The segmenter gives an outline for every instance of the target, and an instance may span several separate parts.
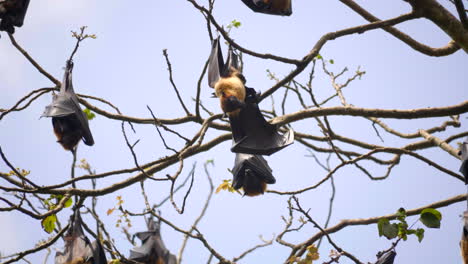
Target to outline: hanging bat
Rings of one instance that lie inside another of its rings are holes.
[[[390,251],[384,254],[379,258],[375,264],[393,264],[396,254],[397,253],[393,250]]]
[[[71,225],[64,238],[65,242],[65,247],[63,252],[57,252],[55,258],[55,264],[106,264],[107,262],[103,249],[101,245],[98,240],[91,243],[87,237],[84,234],[82,227],[82,220],[79,212],[77,208],[74,214],[71,218]]]
[[[465,211],[463,217],[464,223],[462,231],[462,234],[460,242],[460,247],[463,264],[468,264],[468,211]]]
[[[251,196],[256,196],[264,193],[266,189],[267,184],[273,184],[277,181],[272,174],[272,171],[267,162],[262,156],[258,155],[245,154],[241,153],[236,153],[235,163],[232,171],[233,175],[233,182],[232,186],[235,189],[243,188],[244,195]]]
[[[130,252],[130,256],[129,259],[147,264],[177,264],[176,257],[172,254],[171,254],[165,246],[162,240],[160,232],[160,225],[151,218],[147,221],[148,231],[136,233],[135,235],[142,241],[142,245],[138,247],[134,247]]]
[[[26,12],[29,4],[29,0],[5,0],[0,2],[0,31],[5,31],[11,34],[15,32],[14,26],[21,27],[23,24]]]
[[[75,147],[82,138],[86,145],[91,146],[95,143],[91,133],[86,115],[81,109],[76,95],[73,89],[72,80],[73,61],[67,61],[67,63],[63,80],[59,93],[53,95],[53,101],[45,110],[41,117],[52,117],[52,121],[54,132],[57,138],[57,142],[61,144],[65,150],[69,150],[73,152]]]
[[[242,0],[242,2],[255,12],[263,13],[268,14],[274,15],[289,16],[292,14],[292,10],[291,1],[293,0]]]
[[[231,152],[261,155],[270,155],[293,143],[294,137],[294,132],[290,129],[283,135],[279,134],[276,126],[267,122],[260,111],[258,104],[259,94],[253,89],[245,86],[246,80],[239,69],[237,56],[230,46],[227,60],[224,63],[219,37],[213,41],[212,49],[209,60],[209,67],[208,76],[209,86],[215,89],[215,94],[220,100],[221,107],[224,113],[228,115],[233,136],[233,145],[231,148]]]
[[[460,155],[462,160],[462,164],[459,170],[464,176],[465,178],[465,184],[468,184],[468,136],[465,141],[462,143],[461,148],[459,154]]]

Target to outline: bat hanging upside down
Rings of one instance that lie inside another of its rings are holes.
[[[242,2],[255,12],[263,13],[267,14],[276,15],[288,16],[292,14],[291,0],[242,0]]]
[[[155,222],[151,217],[147,223],[148,227],[148,231],[136,233],[135,235],[142,241],[142,245],[140,247],[136,247],[130,250],[130,255],[129,259],[140,262],[146,264],[177,264],[176,257],[167,250],[161,237],[160,230],[160,224]]]
[[[231,152],[261,155],[270,155],[293,143],[294,137],[294,132],[290,129],[283,135],[279,134],[276,126],[267,122],[260,111],[258,104],[259,94],[253,89],[245,86],[246,80],[239,69],[237,56],[230,47],[226,63],[224,63],[223,56],[220,48],[219,37],[213,41],[211,54],[209,60],[209,66],[208,77],[210,87],[215,88],[215,94],[220,100],[221,107],[224,113],[228,115],[233,136],[233,145],[231,148]]]
[[[64,77],[59,93],[53,95],[53,100],[51,104],[47,106],[42,116],[48,117],[52,117],[52,122],[55,134],[57,138],[57,142],[61,144],[64,149],[72,151],[82,138],[86,145],[91,146],[95,143],[91,133],[86,115],[81,109],[76,95],[73,90],[72,79],[73,61],[67,61]]]
[[[268,184],[274,184],[276,181],[272,174],[272,171],[267,162],[262,156],[258,155],[245,154],[241,153],[237,153],[236,155],[234,167],[232,171],[233,175],[233,181],[232,185],[235,190],[243,187],[244,195],[251,196],[256,196],[264,193]]]
[[[107,260],[105,254],[101,245],[98,240],[91,242],[89,240],[84,234],[82,227],[82,220],[78,209],[76,209],[73,216],[71,218],[70,228],[68,229],[67,233],[64,237],[65,243],[65,247],[63,252],[57,252],[55,258],[55,264],[106,264]]]
[[[5,0],[0,2],[0,31],[5,31],[11,34],[15,32],[14,26],[21,27],[23,24],[26,12],[29,4],[29,0]]]

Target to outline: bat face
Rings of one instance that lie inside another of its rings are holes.
[[[170,253],[165,246],[162,240],[160,233],[160,225],[151,218],[148,221],[148,231],[144,232],[140,232],[135,234],[142,242],[142,245],[138,247],[134,247],[130,252],[130,256],[129,259],[147,264],[176,264],[176,260],[175,256]]]
[[[292,7],[291,0],[242,0],[242,2],[255,12],[263,13],[267,14],[274,15],[288,16],[292,14]]]
[[[244,195],[251,196],[256,196],[264,193],[268,184],[274,184],[276,181],[272,174],[272,171],[267,162],[262,156],[249,154],[237,153],[233,170],[233,188],[236,190],[243,187]]]
[[[0,2],[0,31],[6,31],[12,34],[15,32],[14,26],[19,27],[23,25],[25,15],[29,4],[29,0],[7,0]]]
[[[65,150],[73,150],[80,140],[81,138],[86,145],[92,146],[95,143],[91,133],[86,115],[81,109],[77,98],[74,92],[72,82],[72,76],[73,62],[67,62],[67,66],[61,88],[59,93],[53,96],[53,100],[51,104],[47,106],[42,116],[52,117],[52,121],[54,132],[57,138],[57,142],[61,144]]]
[[[76,210],[73,217],[72,217],[70,229],[69,229],[64,237],[65,247],[63,252],[57,252],[55,259],[55,264],[106,264],[107,262],[104,252],[100,244],[97,240],[92,243],[89,240],[84,234],[82,227],[82,222],[80,214],[78,210]]]

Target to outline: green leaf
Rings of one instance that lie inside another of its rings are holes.
[[[317,54],[317,56],[315,58],[320,60],[324,58],[319,54]]]
[[[56,215],[54,214],[52,215],[51,215],[42,220],[41,224],[43,228],[47,233],[51,233],[55,228],[55,224],[57,220]]]
[[[94,119],[97,116],[89,109],[87,108],[82,111],[86,114],[87,119],[90,120]]]
[[[440,222],[442,218],[442,216],[440,212],[434,209],[430,208],[427,208],[423,210],[420,215],[420,220],[426,227],[431,228],[440,228]]]
[[[66,208],[70,207],[73,203],[73,202],[72,198],[70,198],[65,202],[64,207]]]
[[[394,223],[392,224],[391,225],[388,219],[380,219],[378,222],[379,237],[380,236],[384,236],[388,239],[392,239],[398,236],[399,230],[398,225]]]
[[[383,226],[389,224],[389,220],[384,218],[382,220],[381,218],[378,222],[378,228],[379,236],[380,238],[383,234]]]
[[[237,21],[238,20],[234,20],[231,22],[232,24],[235,28],[239,28],[241,26],[241,22]]]
[[[328,61],[332,64],[334,64],[334,60],[332,59],[331,59]]]
[[[406,217],[406,210],[403,208],[399,208],[397,212],[396,211],[397,219],[400,221],[404,221]]]
[[[424,234],[425,230],[421,228],[419,228],[415,231],[417,232],[415,233],[418,238],[418,241],[421,242],[423,240],[424,236]]]

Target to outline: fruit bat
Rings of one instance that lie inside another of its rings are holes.
[[[291,0],[242,0],[242,2],[255,12],[263,13],[267,14],[276,15],[288,16],[292,14]]]
[[[107,262],[103,249],[101,245],[97,240],[91,243],[87,237],[84,234],[82,227],[82,220],[80,214],[77,209],[74,214],[71,218],[71,225],[64,238],[65,242],[65,247],[63,252],[57,252],[55,258],[55,264],[106,264]]]
[[[73,151],[81,138],[87,146],[92,146],[94,142],[85,113],[81,109],[77,97],[73,89],[72,80],[73,61],[67,61],[64,77],[58,94],[54,94],[52,103],[46,107],[44,112],[41,117],[52,117],[52,121],[54,132],[57,138],[57,142],[61,144],[65,150]]]
[[[220,100],[221,107],[224,113],[228,115],[233,136],[233,145],[230,150],[237,153],[243,153],[261,155],[270,155],[293,143],[294,137],[294,132],[290,129],[283,135],[279,134],[276,126],[267,122],[260,111],[258,104],[259,94],[253,89],[245,86],[246,80],[239,69],[237,56],[230,46],[227,60],[224,63],[219,37],[213,41],[211,54],[209,60],[209,67],[208,76],[209,86],[215,89],[215,94]]]
[[[129,259],[147,264],[177,264],[176,257],[172,254],[171,254],[165,246],[162,240],[160,232],[160,224],[155,222],[151,217],[147,223],[148,231],[136,233],[135,235],[142,241],[142,245],[138,247],[135,247],[130,251],[130,255]]]
[[[468,211],[465,211],[464,214],[463,218],[464,220],[464,227],[463,225],[462,235],[460,243],[461,255],[463,260],[463,264],[468,264]]]
[[[0,31],[5,31],[11,34],[15,32],[14,26],[21,27],[23,24],[26,12],[29,4],[29,0],[5,0],[0,2]]]
[[[384,254],[379,258],[375,264],[393,264],[396,254],[397,253],[393,250],[390,251]]]
[[[237,190],[242,187],[245,195],[250,196],[256,196],[264,193],[267,184],[274,184],[276,181],[272,174],[272,171],[267,162],[263,157],[259,155],[255,155],[240,153],[236,153],[235,163],[232,171],[233,175],[233,182],[232,187]]]
[[[459,154],[460,155],[462,160],[462,164],[459,170],[464,176],[465,178],[465,184],[468,184],[468,136],[465,141],[465,142],[462,143],[461,148]]]

